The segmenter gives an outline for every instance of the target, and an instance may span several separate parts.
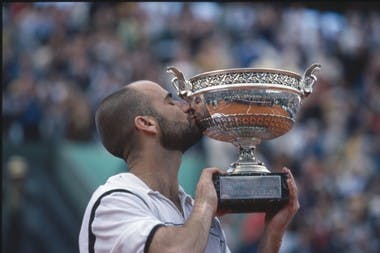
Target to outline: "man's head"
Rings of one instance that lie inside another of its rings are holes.
[[[113,93],[104,99],[99,106],[96,112],[95,118],[97,128],[104,146],[109,152],[118,157],[122,158],[126,158],[132,150],[139,150],[139,134],[155,136],[159,139],[162,146],[166,149],[184,151],[198,141],[201,137],[201,133],[195,122],[189,106],[173,100],[170,93],[154,82],[148,81],[139,81],[130,84]]]

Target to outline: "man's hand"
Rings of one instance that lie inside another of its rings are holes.
[[[281,209],[275,213],[266,213],[265,222],[266,224],[264,233],[260,243],[259,252],[262,253],[267,253],[278,252],[281,245],[282,239],[287,227],[298,210],[300,206],[298,199],[298,192],[296,184],[293,176],[291,172],[288,168],[284,167],[282,171],[288,174],[287,182],[289,189],[289,200],[288,204]]]
[[[216,192],[212,179],[213,174],[217,173],[221,174],[225,174],[226,172],[220,169],[216,168],[207,168],[203,170],[198,183],[197,186],[195,196],[194,208],[205,208],[211,211],[213,216],[219,215],[217,212],[217,203],[218,201]]]

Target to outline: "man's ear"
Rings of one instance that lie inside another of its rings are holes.
[[[157,122],[153,117],[149,116],[136,116],[135,119],[135,126],[138,130],[153,134],[157,134],[158,132],[158,124]]]

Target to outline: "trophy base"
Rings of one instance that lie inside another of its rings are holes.
[[[271,173],[244,172],[232,173],[224,175],[214,174],[213,181],[218,197],[218,211],[227,211],[231,213],[238,213],[259,212],[274,211],[278,210],[286,204],[289,200],[289,189],[286,181],[287,177],[287,173]]]

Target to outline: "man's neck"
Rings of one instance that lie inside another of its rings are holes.
[[[138,154],[131,157],[128,161],[129,171],[141,179],[145,183],[153,190],[159,192],[171,200],[177,205],[179,200],[178,197],[178,173],[181,161],[182,153],[175,151],[166,151],[153,153],[148,152],[144,153],[142,152]]]

